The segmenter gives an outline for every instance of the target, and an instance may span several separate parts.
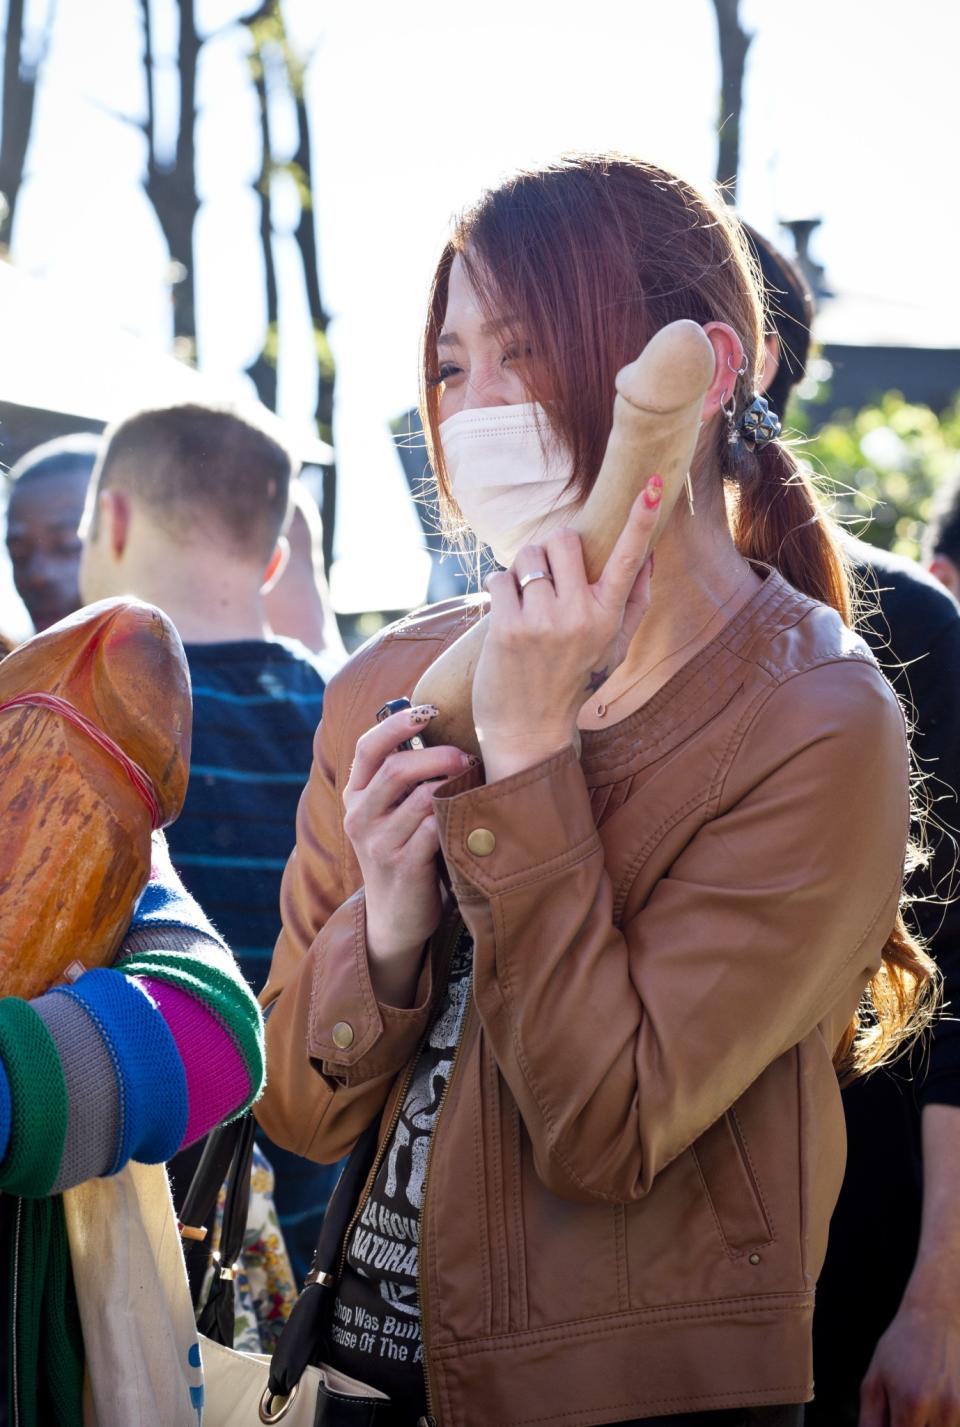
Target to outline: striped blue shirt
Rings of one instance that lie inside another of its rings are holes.
[[[247,979],[258,992],[265,981],[280,924],[279,897],[282,872],[294,843],[296,807],[310,770],[313,737],[321,715],[324,683],[313,655],[296,641],[258,641],[186,645],[194,702],[191,773],[183,812],[167,833],[172,862],[186,886],[233,951]]]
[[[295,841],[295,812],[311,766],[313,737],[321,716],[324,682],[314,656],[296,641],[279,640],[186,645],[193,687],[194,712],[191,773],[183,812],[166,833],[172,861],[184,884],[233,951],[245,976],[257,992],[264,986],[280,925],[279,898],[282,873]],[[278,1148],[259,1130],[258,1139],[276,1171],[275,1202],[296,1277],[301,1281],[307,1272],[321,1217],[337,1174],[336,1168],[316,1165]]]

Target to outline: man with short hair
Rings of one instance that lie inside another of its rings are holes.
[[[110,430],[92,480],[84,520],[81,589],[87,601],[129,593],[164,608],[184,640],[193,686],[194,714],[192,769],[183,813],[167,834],[172,860],[187,887],[226,939],[253,988],[264,984],[279,925],[280,877],[295,840],[295,810],[311,766],[313,736],[321,714],[324,683],[315,658],[302,644],[273,636],[264,605],[264,591],[282,568],[286,546],[281,534],[287,512],[292,469],[291,455],[267,432],[230,412],[190,404],[139,413]],[[276,1206],[297,1275],[305,1276],[333,1177],[331,1172],[262,1141],[276,1171]],[[174,1165],[175,1194],[179,1201],[187,1187],[189,1166]]]
[[[960,478],[955,477],[946,481],[938,493],[933,512],[926,530],[923,544],[925,561],[928,571],[945,586],[956,599],[960,600]]]
[[[80,608],[78,577],[81,546],[78,530],[89,480],[99,452],[100,436],[77,434],[57,438],[30,450],[13,466],[8,477],[12,487],[7,505],[6,540],[16,588],[38,633]]]

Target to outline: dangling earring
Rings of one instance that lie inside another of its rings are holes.
[[[726,440],[728,445],[733,446],[737,445],[739,438],[736,420],[736,410],[732,395],[725,390],[721,398],[720,405],[727,427],[727,433]],[[729,395],[729,405],[726,404]]]
[[[742,352],[740,364],[734,367],[728,354],[726,361],[728,369],[734,377],[734,386],[730,394],[725,390],[722,396],[720,406],[725,418],[727,426],[727,445],[734,446],[738,443],[739,437],[736,419],[735,393],[736,383],[746,372],[748,364],[746,354]],[[729,406],[725,405],[729,394],[730,399]]]
[[[736,419],[735,393],[736,383],[746,372],[748,364],[746,354],[742,351],[740,366],[734,367],[728,354],[726,361],[728,369],[734,377],[734,387],[729,393],[725,390],[721,398],[720,407],[724,415],[727,426],[727,445],[734,446],[738,443],[739,437]],[[729,394],[730,399],[729,406],[725,405]]]

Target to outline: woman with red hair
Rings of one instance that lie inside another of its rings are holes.
[[[441,503],[450,523],[471,529],[504,568],[488,580],[488,601],[451,602],[409,617],[365,646],[330,685],[282,896],[284,925],[266,991],[269,1082],[257,1112],[271,1136],[297,1152],[333,1162],[375,1123],[378,1149],[344,1237],[325,1352],[335,1366],[389,1395],[376,1421],[452,1427],[577,1427],[638,1421],[794,1427],[811,1392],[810,1329],[814,1290],[845,1157],[837,1075],[889,1058],[921,1011],[933,970],[898,918],[910,799],[901,708],[863,644],[850,632],[846,574],[831,525],[757,395],[764,330],[754,276],[735,219],[675,175],[623,156],[581,156],[506,181],[460,220],[438,266],[425,327],[423,412]],[[663,486],[649,479],[601,576],[591,583],[570,521],[593,486],[610,433],[616,373],[677,318],[700,324],[715,354],[688,486],[647,559]],[[471,691],[483,762],[453,747],[407,744],[438,712],[419,706],[372,724],[378,706],[411,689],[444,647],[487,607],[487,635]]]

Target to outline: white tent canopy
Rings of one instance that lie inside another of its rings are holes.
[[[105,422],[121,419],[139,408],[189,401],[227,405],[275,430],[301,461],[322,465],[333,462],[333,450],[311,432],[289,427],[248,394],[242,379],[226,387],[127,331],[103,325],[92,311],[7,262],[0,262],[0,401]]]

